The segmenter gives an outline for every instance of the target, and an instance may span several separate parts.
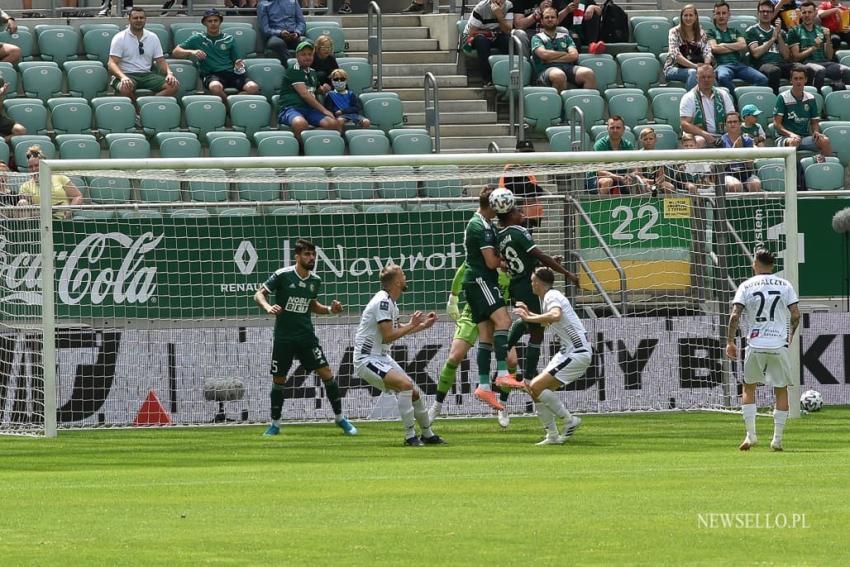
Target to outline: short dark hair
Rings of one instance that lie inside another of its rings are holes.
[[[775,257],[773,253],[769,250],[765,248],[758,248],[755,253],[755,261],[765,266],[773,266],[775,263]]]
[[[535,269],[534,274],[539,280],[550,287],[554,284],[555,278],[554,272],[550,268],[542,266]]]
[[[758,3],[757,8],[761,8],[762,6],[766,6],[772,9],[773,11],[774,6],[773,2],[770,0],[760,0]]]
[[[307,239],[299,238],[296,242],[294,251],[296,255],[300,254],[305,251],[316,251],[316,245]]]
[[[145,9],[139,6],[133,6],[128,13],[128,18],[131,17],[133,12],[140,12],[144,14],[145,14]]]
[[[622,122],[625,126],[625,121],[622,116],[614,114],[616,115],[614,115],[609,116],[608,122],[609,121],[613,120]]]
[[[804,0],[801,4],[801,10],[803,7],[810,6],[816,9],[816,4],[812,1],[814,0]]]
[[[516,206],[505,213],[497,213],[497,217],[501,225],[505,227],[505,222],[507,221],[508,217],[520,211],[520,209]]]
[[[729,4],[724,0],[719,0],[714,4],[713,8],[716,9],[720,7],[724,7],[724,6],[730,9],[731,11],[731,8]]]
[[[727,112],[724,118],[724,123],[728,118],[730,116],[734,116],[741,120],[741,116],[739,112],[735,111]]]
[[[489,198],[491,194],[497,187],[495,185],[491,185],[487,184],[481,191],[479,195],[479,208],[486,208],[490,207]]]
[[[795,73],[802,73],[806,76],[808,81],[808,71],[805,65],[801,63],[794,63],[791,68],[789,75],[789,77]]]

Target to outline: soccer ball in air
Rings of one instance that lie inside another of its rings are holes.
[[[801,409],[802,409],[808,412],[814,412],[820,410],[823,405],[823,399],[821,394],[814,390],[808,390],[802,394],[800,399]]]
[[[509,189],[503,188],[498,188],[491,193],[489,199],[490,206],[499,214],[503,214],[508,212],[515,206],[515,196]]]

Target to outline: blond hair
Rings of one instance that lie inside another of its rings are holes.
[[[330,72],[329,77],[332,80],[347,80],[348,76],[346,71],[341,68],[337,68]]]
[[[647,137],[650,135],[657,136],[655,130],[651,127],[647,127],[640,131],[639,138],[642,141]]]
[[[333,42],[330,36],[326,35],[321,35],[315,40],[314,45],[314,50],[319,51],[325,47],[330,47],[332,53],[334,47]]]
[[[380,281],[383,287],[389,286],[402,272],[402,267],[394,263],[390,263],[381,270],[380,277]]]
[[[46,156],[39,145],[32,145],[27,148],[26,155],[28,159],[32,153],[37,154],[39,158],[43,158]]]

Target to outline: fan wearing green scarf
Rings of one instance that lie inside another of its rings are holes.
[[[680,124],[683,132],[692,134],[695,138],[698,147],[714,147],[718,144],[723,133],[724,118],[727,113],[735,111],[734,103],[728,92],[724,89],[715,87],[715,76],[713,66],[704,63],[697,68],[697,86],[684,95],[680,103]]]

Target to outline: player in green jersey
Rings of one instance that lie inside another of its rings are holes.
[[[521,208],[515,206],[509,212],[497,215],[501,229],[497,234],[497,240],[501,256],[507,268],[510,277],[509,292],[511,303],[523,302],[534,313],[541,312],[540,299],[532,292],[531,277],[538,265],[543,265],[562,275],[573,284],[578,285],[578,278],[560,264],[558,260],[545,253],[536,245],[530,232],[522,226],[524,216]],[[513,349],[525,333],[530,335],[526,349],[522,375],[527,381],[537,376],[537,370],[544,333],[544,329],[540,324],[528,323],[518,319],[512,324],[508,338],[508,348]],[[499,411],[498,419],[501,426],[506,428],[509,423],[509,416],[507,409]],[[507,401],[511,390],[503,388],[499,399],[504,405]]]
[[[270,436],[279,434],[284,397],[284,385],[293,360],[297,358],[308,372],[315,371],[324,384],[325,390],[334,412],[336,424],[348,435],[357,435],[357,428],[344,417],[339,387],[334,377],[315,333],[311,313],[321,314],[342,313],[343,305],[334,299],[330,306],[321,304],[317,299],[322,280],[313,272],[316,259],[316,247],[312,242],[300,238],[295,245],[295,265],[279,269],[270,276],[254,295],[254,299],[268,314],[276,316],[271,371],[273,382],[271,393],[271,424],[263,435]],[[271,294],[274,298],[272,303],[268,300]]]

